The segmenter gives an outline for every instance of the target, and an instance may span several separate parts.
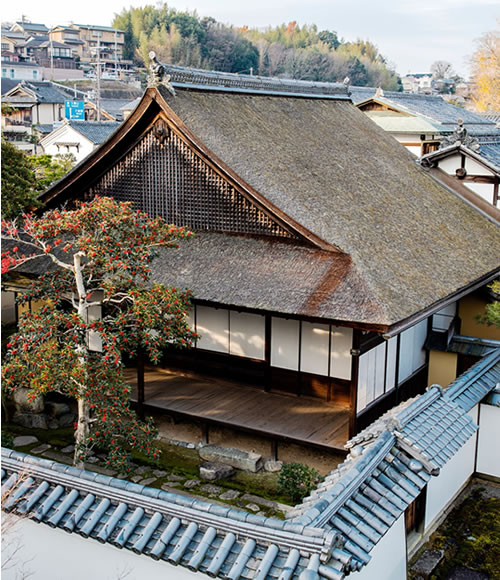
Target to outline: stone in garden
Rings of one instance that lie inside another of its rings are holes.
[[[204,493],[206,493],[210,495],[217,495],[222,492],[222,488],[218,486],[211,484],[206,484],[202,486],[201,485],[200,490]]]
[[[181,486],[181,483],[179,482],[169,482],[161,485],[161,489],[165,491],[171,491],[171,488],[175,488]]]
[[[281,471],[283,464],[283,462],[279,461],[269,460],[264,462],[264,470],[268,472],[277,472]]]
[[[30,393],[30,389],[24,388],[17,388],[13,394],[13,398],[17,411],[23,413],[42,413],[44,410],[44,404],[43,397],[39,396],[34,398],[32,401],[28,398],[28,394]]]
[[[277,503],[267,499],[251,494],[244,494],[242,497],[243,500],[255,503],[261,506],[268,507],[266,508],[273,509],[277,507]]]
[[[30,450],[30,453],[40,454],[46,451],[51,448],[51,445],[49,444],[42,444],[37,447]]]
[[[416,575],[420,575],[425,579],[429,578],[434,571],[440,564],[444,557],[444,551],[440,550],[425,550],[419,558],[412,567],[411,569]]]
[[[140,481],[140,485],[141,484],[145,486],[148,486],[154,482],[155,482],[157,478],[153,477],[149,477],[151,478],[146,478]]]
[[[234,473],[234,468],[231,466],[226,464],[214,462],[206,462],[200,466],[200,478],[204,480],[210,481],[214,481],[231,477]]]
[[[55,419],[51,419],[48,423],[48,428],[51,429],[56,430],[54,429],[59,429],[60,426],[59,425],[58,421]]]
[[[131,476],[131,481],[135,483],[137,483],[143,479],[142,475],[136,475],[132,477]]]
[[[201,480],[195,479],[189,479],[191,480],[187,480],[184,484],[184,488],[185,487],[188,489],[194,488],[195,487],[202,482],[199,481]]]
[[[146,466],[142,466],[135,469],[135,473],[139,475],[142,475],[150,471],[151,469],[150,467]]]
[[[235,490],[227,490],[219,496],[220,499],[225,501],[230,500],[235,500],[240,494],[240,492]]]
[[[184,480],[185,478],[185,477],[177,475],[178,474],[169,474],[167,478],[168,481],[179,482]]]
[[[71,409],[68,405],[64,403],[52,402],[47,402],[45,406],[47,413],[51,416],[56,418],[61,416],[67,414],[71,413]]]
[[[48,429],[47,418],[45,414],[21,413],[15,413],[13,417],[13,422],[26,428],[33,428]]]
[[[227,448],[214,445],[207,445],[199,449],[199,454],[201,458],[207,461],[227,464],[238,469],[252,472],[256,472],[261,468],[262,462],[262,456],[253,452],[248,452],[233,448]]]
[[[161,478],[167,475],[167,472],[162,470],[154,470],[152,474],[158,478]]]
[[[260,507],[258,505],[251,503],[250,504],[246,504],[245,507],[246,509],[255,513],[259,512],[260,511]]]
[[[464,567],[454,569],[448,576],[447,574],[446,580],[488,580],[490,577],[486,574],[482,572],[469,569]]]
[[[86,461],[89,463],[93,464],[98,463],[99,459],[98,458],[94,456],[89,456]]]
[[[74,426],[73,425],[76,419],[75,417],[72,413],[68,413],[63,415],[58,418],[59,426],[62,428]]]
[[[28,435],[21,435],[23,436],[18,436],[14,438],[13,445],[15,447],[21,447],[32,444],[37,443],[38,441],[37,437]]]

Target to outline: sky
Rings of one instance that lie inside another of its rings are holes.
[[[182,11],[197,11],[199,16],[210,16],[226,24],[263,28],[295,20],[300,24],[316,24],[320,30],[327,29],[336,31],[339,37],[345,40],[367,39],[375,44],[400,75],[404,75],[410,72],[428,72],[432,63],[437,60],[449,61],[457,73],[467,78],[469,74],[468,62],[475,49],[475,41],[485,32],[496,29],[500,20],[500,0],[342,0],[252,0],[245,3],[227,0],[172,0],[167,3],[169,7]],[[76,2],[64,2],[52,0],[22,0],[19,5],[15,2],[3,3],[1,16],[2,23],[20,20],[23,14],[28,20],[52,26],[71,23],[111,25],[114,15],[131,6],[138,7],[158,4],[155,0],[87,0]]]

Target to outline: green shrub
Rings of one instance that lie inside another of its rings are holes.
[[[299,502],[312,491],[320,480],[320,476],[318,471],[303,464],[293,462],[288,464],[284,464],[282,468],[279,476],[277,489],[278,493],[282,493],[289,496],[293,502]]]
[[[8,431],[3,431],[2,429],[1,434],[1,443],[2,447],[12,448],[13,447],[14,435]]]

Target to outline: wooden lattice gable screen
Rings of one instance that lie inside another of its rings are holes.
[[[135,207],[153,216],[161,216],[169,223],[185,226],[193,230],[204,230],[299,239],[296,234],[288,230],[241,193],[226,179],[217,172],[184,141],[163,119],[159,118],[137,143],[89,189],[85,197],[91,197],[95,195],[110,196],[119,201],[132,201]]]

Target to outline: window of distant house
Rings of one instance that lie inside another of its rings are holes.
[[[34,70],[33,73],[33,78],[36,79],[38,75],[38,71]]]
[[[14,69],[10,69],[10,78],[12,78],[13,80],[14,76]]]
[[[1,50],[4,51],[8,51],[9,49],[9,45],[5,43],[2,43],[1,46]]]

